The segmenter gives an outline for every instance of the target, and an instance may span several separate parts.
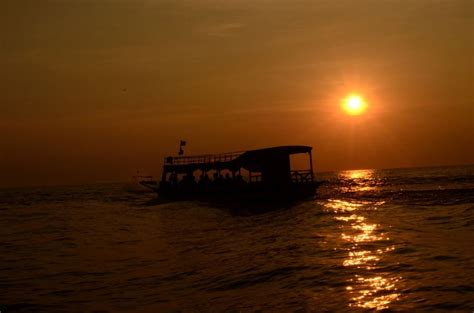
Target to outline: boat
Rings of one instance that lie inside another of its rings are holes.
[[[169,156],[164,159],[161,181],[159,183],[149,178],[139,183],[157,192],[160,197],[178,200],[187,199],[268,200],[297,200],[313,196],[316,192],[317,186],[314,175],[312,157],[312,146],[281,146],[245,151],[225,153],[188,156],[184,156],[180,146],[180,156]],[[295,170],[291,168],[290,156],[296,154],[306,154],[308,158],[308,168],[304,170]]]

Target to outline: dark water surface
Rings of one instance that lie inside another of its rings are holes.
[[[123,311],[146,312],[288,312],[353,311],[380,310],[422,312],[450,311],[473,312],[474,306],[474,166],[392,170],[371,170],[330,173],[318,176],[324,182],[316,199],[264,213],[245,208],[241,210],[195,202],[157,203],[153,194],[127,192],[123,185],[14,189],[0,189],[0,310],[7,312],[86,312],[93,311],[110,312]]]

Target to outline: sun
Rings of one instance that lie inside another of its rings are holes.
[[[367,108],[367,104],[365,100],[360,96],[356,94],[352,94],[343,99],[342,103],[342,107],[344,111],[348,114],[353,116],[362,114],[366,109]]]

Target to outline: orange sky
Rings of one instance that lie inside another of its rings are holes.
[[[380,168],[474,163],[474,32],[474,1],[422,1],[226,0],[5,0],[0,11],[0,186],[16,186],[127,181],[139,168],[144,173],[159,174],[163,156],[176,152],[179,138],[188,140],[187,153],[223,152],[287,144],[305,144],[314,146],[314,163],[318,171],[359,168]],[[366,114],[356,117],[346,116],[340,109],[340,100],[352,92],[362,94],[369,104]]]

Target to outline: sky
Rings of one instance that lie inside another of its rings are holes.
[[[163,157],[177,153],[180,138],[187,140],[186,155],[237,151],[277,145],[300,144],[314,146],[313,160],[316,171],[466,164],[474,164],[474,1],[470,0],[383,0],[121,0],[3,0],[0,5],[0,187],[128,181],[136,173],[160,175]],[[359,116],[348,116],[340,107],[341,100],[351,93],[360,94],[368,104],[367,110]]]

